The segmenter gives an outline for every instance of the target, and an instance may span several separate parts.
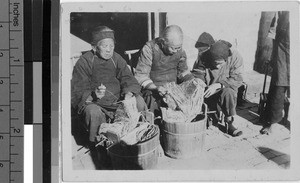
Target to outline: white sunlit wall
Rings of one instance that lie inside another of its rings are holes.
[[[207,32],[211,34],[215,39],[222,39],[230,42],[240,53],[244,59],[245,71],[252,70],[255,59],[255,54],[257,46],[257,40],[258,36],[259,24],[261,12],[256,12],[254,11],[250,13],[248,12],[245,13],[241,12],[221,13],[223,12],[215,13],[174,13],[167,13],[167,19],[168,25],[174,24],[178,25],[183,29],[185,37],[184,44],[183,46],[187,54],[189,67],[191,68],[193,64],[197,57],[197,50],[194,46],[199,36],[203,32]]]

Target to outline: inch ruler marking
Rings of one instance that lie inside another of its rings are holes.
[[[23,167],[24,151],[23,153],[24,145],[24,63],[23,30],[23,0],[6,0],[1,2],[0,13],[0,97],[0,165],[0,183],[23,183]]]

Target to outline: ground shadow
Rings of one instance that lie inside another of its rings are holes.
[[[251,102],[247,100],[245,100],[241,103],[238,103],[237,108],[236,106],[237,115],[256,125],[263,125],[263,120],[259,113],[259,104]],[[285,115],[279,123],[281,125],[290,130],[290,121],[286,118],[288,118],[288,110],[285,105]]]
[[[266,147],[258,147],[258,151],[264,156],[269,160],[267,161],[272,161],[278,165],[284,168],[290,168],[290,155],[274,150]]]
[[[258,104],[256,103],[254,103],[246,99],[242,99],[244,100],[238,100],[237,106],[236,109],[237,115],[245,119],[249,123],[251,123],[255,125],[259,125],[262,126],[262,120],[260,120],[260,116],[258,110]],[[226,133],[226,126],[223,119],[216,113],[210,113],[212,114],[208,114],[208,126],[212,125],[216,127],[221,131],[224,133]]]
[[[83,146],[87,147],[88,143],[88,134],[87,130],[86,130],[81,122],[81,120],[79,116],[75,113],[72,112],[71,117],[71,133],[73,136],[77,145],[82,146]]]
[[[260,114],[259,116],[258,108],[258,104],[256,103],[251,102],[245,99],[237,105],[236,109],[237,115],[243,118],[252,123],[257,125],[261,125]]]
[[[282,125],[290,131],[290,121],[285,117],[278,123]]]

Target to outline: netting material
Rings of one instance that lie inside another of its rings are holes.
[[[157,130],[154,126],[144,120],[140,123],[139,120],[142,112],[138,112],[135,96],[130,98],[122,101],[122,105],[118,108],[115,114],[115,118],[113,123],[109,124],[109,123],[102,123],[99,130],[99,134],[103,134],[107,136],[111,140],[115,142],[119,142],[123,143],[127,145],[132,145],[146,140],[152,138],[156,134]],[[146,118],[141,118],[144,119]]]
[[[178,85],[173,82],[165,84],[163,87],[167,90],[167,94],[165,96],[165,101],[168,105],[168,108],[161,107],[163,120],[167,122],[190,122],[201,112],[202,106],[204,99],[204,92],[206,85],[201,79],[195,78]]]

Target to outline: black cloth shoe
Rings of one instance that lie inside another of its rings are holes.
[[[239,130],[231,124],[227,124],[227,133],[233,137],[241,136],[243,133],[241,130]]]
[[[233,123],[234,119],[232,116],[230,120],[229,120],[225,118],[226,129],[227,134],[231,135],[233,137],[241,136],[243,133],[241,130],[239,130],[235,127],[234,126],[232,123]]]

